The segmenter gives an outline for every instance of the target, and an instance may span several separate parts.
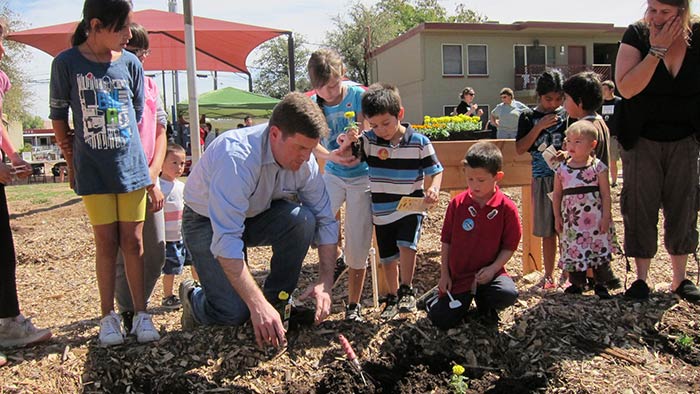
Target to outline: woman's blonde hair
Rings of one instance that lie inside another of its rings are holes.
[[[316,89],[326,85],[331,78],[341,77],[345,74],[345,70],[341,56],[335,51],[327,49],[320,49],[312,53],[307,65],[307,69],[312,87]]]

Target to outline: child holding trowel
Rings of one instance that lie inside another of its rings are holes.
[[[518,210],[515,204],[501,192],[497,184],[504,176],[502,169],[502,153],[496,145],[488,142],[479,142],[469,149],[463,162],[468,189],[450,200],[442,230],[441,273],[439,283],[440,297],[428,303],[428,316],[438,328],[447,329],[456,326],[467,314],[471,301],[475,300],[478,314],[491,324],[499,322],[497,312],[513,304],[519,295],[513,281],[506,272],[504,267],[517,248],[522,234]]]

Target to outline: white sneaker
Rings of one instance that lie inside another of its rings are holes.
[[[104,347],[122,344],[124,343],[124,333],[122,329],[121,319],[120,315],[111,310],[109,314],[100,320],[100,328],[99,337],[100,345]]]
[[[48,340],[52,335],[50,330],[46,329],[39,329],[34,326],[30,319],[26,318],[21,314],[14,318],[4,319],[0,319],[0,347],[19,347]]]
[[[155,328],[152,321],[152,316],[145,312],[138,312],[133,319],[132,329],[131,334],[137,336],[137,341],[140,343],[144,343],[148,342],[157,341],[161,338],[158,332]]]

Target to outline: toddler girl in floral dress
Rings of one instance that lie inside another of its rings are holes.
[[[591,268],[594,273],[595,282],[594,293],[602,299],[611,298],[605,283],[613,277],[610,265],[613,253],[619,253],[619,248],[612,221],[610,187],[607,166],[592,155],[597,143],[597,131],[591,122],[580,121],[571,125],[566,131],[566,148],[569,157],[556,171],[554,180],[553,203],[556,230],[559,234],[560,257],[559,266],[569,273],[569,280],[571,284],[564,292],[571,294],[581,294],[586,283],[586,269]]]

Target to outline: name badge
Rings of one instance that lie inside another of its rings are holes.
[[[469,218],[465,220],[464,220],[462,224],[462,228],[466,231],[468,231],[468,232],[473,230],[475,226],[475,223],[473,219]]]
[[[498,214],[498,210],[496,209],[494,209],[487,214],[487,219],[491,220],[492,219]]]

